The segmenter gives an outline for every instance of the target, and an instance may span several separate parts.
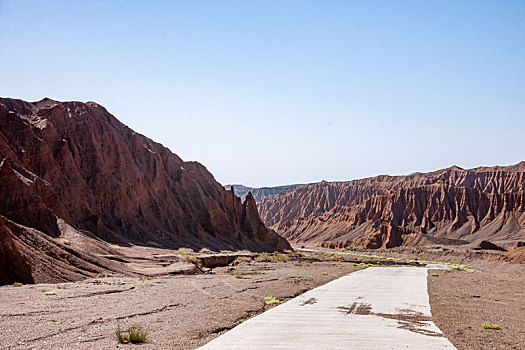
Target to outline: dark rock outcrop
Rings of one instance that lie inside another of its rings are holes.
[[[57,240],[64,235],[59,226],[60,219],[73,230],[98,242],[131,243],[177,248],[181,246],[216,249],[247,249],[255,251],[271,251],[291,248],[288,242],[264,226],[259,217],[254,199],[250,196],[244,203],[231,191],[225,190],[202,165],[196,162],[185,162],[165,147],[129,129],[97,103],[59,102],[48,99],[33,103],[12,99],[0,98],[0,214],[11,224],[2,226],[2,247],[7,247],[0,254],[0,273],[7,270],[10,262],[22,267],[31,264],[32,258],[23,252],[17,255],[18,239],[23,232]],[[31,277],[14,276],[21,281]],[[12,230],[13,224],[23,228]]]
[[[507,250],[489,241],[484,240],[479,243],[479,248],[487,250],[494,250],[503,251],[507,251]]]
[[[525,237],[525,161],[509,167],[486,167],[467,170],[455,167],[424,174],[418,173],[408,176],[381,176],[347,182],[324,182],[303,186],[291,191],[263,200],[259,205],[260,216],[266,224],[291,241],[300,244],[346,247],[388,248],[404,245],[445,244],[458,244],[488,240],[507,246]]]

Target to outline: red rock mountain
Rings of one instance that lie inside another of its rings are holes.
[[[161,145],[127,127],[97,103],[59,102],[47,99],[33,103],[0,97],[0,240],[0,273],[7,277],[0,278],[0,283],[15,279],[31,281],[37,260],[42,271],[53,272],[43,267],[52,264],[81,273],[92,261],[76,247],[65,247],[59,239],[74,233],[78,240],[106,251],[110,249],[102,242],[131,243],[170,247],[206,247],[212,249],[247,249],[257,251],[270,251],[290,248],[288,242],[264,226],[259,217],[253,196],[248,195],[244,203],[231,191],[225,190],[202,165],[196,162],[185,162]],[[108,261],[97,264],[109,265]]]
[[[442,244],[453,244],[472,243],[487,240],[508,246],[517,241],[525,239],[525,161],[512,166],[502,167],[483,167],[467,170],[455,167],[429,173],[406,176],[382,176],[346,182],[323,182],[300,187],[292,191],[262,200],[259,204],[259,211],[263,222],[290,241],[295,243],[336,247],[363,247],[374,248],[435,243]]]

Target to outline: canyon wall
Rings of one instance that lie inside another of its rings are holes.
[[[463,244],[489,240],[507,246],[525,238],[525,161],[515,165],[506,167],[483,167],[467,170],[455,167],[424,174],[419,173],[408,176],[382,176],[346,182],[323,182],[303,186],[291,191],[263,200],[258,204],[262,220],[277,232],[296,244],[318,245],[332,247],[350,247],[387,248],[405,245],[442,244]]]
[[[184,247],[219,249],[247,249],[255,251],[269,251],[289,249],[288,242],[267,228],[260,220],[253,196],[248,194],[244,202],[231,191],[225,190],[200,163],[184,161],[168,149],[122,124],[104,108],[96,103],[60,102],[47,99],[33,103],[12,99],[0,98],[0,237],[0,271],[7,271],[9,262],[26,269],[31,267],[31,253],[43,247],[31,247],[31,242],[37,236],[55,246],[64,233],[64,226],[93,241],[126,244],[130,243],[171,248]],[[23,236],[34,238],[22,240]]]

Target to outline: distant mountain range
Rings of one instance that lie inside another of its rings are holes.
[[[258,188],[243,186],[245,185],[236,184],[234,185],[224,185],[225,189],[230,190],[231,187],[233,187],[236,195],[244,199],[249,191],[250,191],[257,202],[258,202],[266,198],[274,196],[283,192],[293,190],[304,185],[300,184],[287,185],[272,187],[262,187]]]
[[[258,204],[260,216],[265,224],[293,243],[334,247],[349,247],[385,248],[407,245],[444,244],[470,244],[487,240],[506,246],[525,239],[525,162],[510,166],[481,167],[467,170],[454,166],[449,168],[428,173],[417,173],[407,176],[381,176],[345,182],[322,182],[303,186],[262,199]]]

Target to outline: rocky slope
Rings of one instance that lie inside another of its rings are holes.
[[[58,268],[73,270],[75,277],[97,269],[93,265],[111,267],[111,261],[95,259],[89,251],[96,251],[98,255],[111,254],[111,248],[105,242],[141,244],[176,248],[181,246],[217,249],[247,249],[257,251],[270,251],[290,248],[288,242],[265,227],[259,217],[253,196],[248,194],[244,203],[231,191],[226,191],[200,163],[185,162],[166,148],[125,126],[97,103],[59,102],[47,99],[33,103],[0,97],[0,236],[0,275],[4,275],[0,283],[7,283],[15,279],[22,281],[42,281],[48,273],[56,273]]]
[[[506,167],[483,167],[467,170],[455,167],[424,174],[419,173],[408,176],[381,176],[347,182],[324,182],[303,186],[289,192],[265,199],[259,205],[259,211],[265,223],[292,242],[300,244],[320,245],[334,247],[361,247],[374,248],[429,244],[457,244],[474,243],[487,240],[508,246],[525,237],[525,161],[515,165]]]
[[[293,190],[303,185],[300,184],[286,185],[281,186],[269,187],[263,187],[257,188],[253,187],[249,187],[242,185],[236,184],[238,185],[224,185],[225,189],[230,189],[232,186],[234,189],[236,194],[244,200],[247,194],[251,192],[257,203],[264,199],[270,197],[274,196],[283,192]]]

